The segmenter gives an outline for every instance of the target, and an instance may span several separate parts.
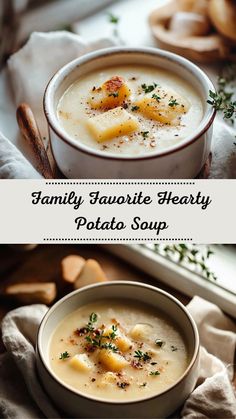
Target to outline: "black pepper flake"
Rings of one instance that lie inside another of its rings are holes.
[[[119,388],[124,389],[131,384],[128,383],[126,382],[118,382],[117,385]]]

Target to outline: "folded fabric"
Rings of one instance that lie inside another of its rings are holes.
[[[37,330],[40,322],[47,310],[45,305],[33,305],[25,307],[21,307],[8,313],[2,321],[2,336],[7,352],[0,356],[0,417],[8,419],[28,419],[45,417],[50,418],[58,418],[62,417],[53,405],[41,386],[37,374],[35,363],[35,347]],[[218,418],[235,418],[236,410],[236,399],[230,379],[232,378],[232,370],[226,367],[229,362],[233,362],[236,345],[236,332],[234,323],[224,315],[218,307],[198,297],[194,298],[187,307],[197,323],[202,344],[200,352],[200,366],[198,382],[196,388],[186,401],[181,413],[181,417],[189,419]]]
[[[0,132],[0,179],[15,178],[28,179],[43,178],[33,167],[29,162],[17,148]]]
[[[33,110],[41,135],[47,148],[48,140],[48,130],[46,121],[43,110],[43,97],[45,89],[49,81],[56,71],[72,60],[84,54],[97,49],[115,45],[110,39],[100,39],[93,42],[87,43],[79,36],[66,31],[55,31],[46,33],[34,32],[30,37],[28,42],[17,52],[10,57],[7,64],[8,76],[13,93],[16,108],[22,102],[27,102]],[[31,178],[41,177],[31,165],[24,157],[18,149],[14,146],[0,132],[0,178]]]

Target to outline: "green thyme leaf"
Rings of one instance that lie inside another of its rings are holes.
[[[135,105],[131,107],[131,111],[135,111],[139,110],[139,106],[138,106]]]
[[[109,22],[113,24],[118,24],[119,20],[119,17],[114,15],[115,14],[109,13],[108,14]]]
[[[134,357],[139,359],[140,361],[143,360],[145,362],[151,359],[151,357],[146,351],[145,353],[139,350],[137,350],[136,352],[135,350],[135,354]]]
[[[179,105],[179,104],[176,99],[171,99],[168,104],[168,106],[173,107]]]
[[[107,96],[111,97],[112,96],[115,98],[119,96],[119,92],[113,92],[115,93],[111,93]]]
[[[149,375],[153,376],[157,376],[161,374],[160,373],[159,371],[151,371]]]
[[[148,137],[149,133],[149,131],[142,131],[140,132],[144,139],[146,139]]]
[[[61,353],[59,358],[60,360],[64,360],[70,357],[69,353],[66,351],[62,353]]]
[[[149,93],[153,91],[157,86],[157,85],[154,81],[154,83],[149,85],[145,84],[145,83],[141,85],[141,86],[145,93]]]
[[[161,98],[160,96],[154,93],[152,96],[152,98],[156,99],[157,102],[160,102]]]

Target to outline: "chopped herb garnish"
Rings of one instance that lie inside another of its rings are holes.
[[[109,335],[109,338],[113,340],[114,339],[117,337],[117,332],[116,334],[117,330],[117,326],[116,325],[112,325],[112,331]]]
[[[160,375],[160,372],[158,371],[151,371],[150,374],[152,376],[156,376]]]
[[[155,342],[156,345],[160,347],[161,347],[166,343],[160,339],[156,339]]]
[[[156,100],[158,103],[161,99],[162,98],[158,95],[154,93],[152,96],[152,98],[156,99]]]
[[[94,325],[93,327],[94,323],[98,322],[97,321],[97,314],[93,312],[90,314],[89,321],[86,327],[88,331],[93,331],[94,329]]]
[[[118,350],[118,348],[114,345],[110,343],[103,343],[105,344],[101,344],[100,347],[106,349],[112,350],[113,352],[117,352]]]
[[[146,351],[145,353],[139,350],[137,350],[136,352],[135,350],[135,354],[134,357],[139,359],[140,361],[143,360],[145,362],[151,359],[151,357]]]
[[[139,110],[139,106],[135,105],[131,107],[131,111],[135,111]]]
[[[176,346],[172,345],[171,346],[171,350],[173,351],[177,351],[178,349]]]
[[[146,139],[148,137],[149,133],[149,131],[142,131],[140,132],[144,139]]]
[[[66,351],[62,353],[61,353],[59,358],[60,360],[64,360],[70,357],[69,353]]]
[[[141,384],[140,387],[146,387],[147,383],[148,382],[145,382]]]
[[[111,93],[108,95],[109,97],[113,96],[115,98],[119,96],[119,92],[115,92]]]
[[[153,84],[149,85],[145,84],[145,83],[141,85],[141,86],[145,93],[149,93],[153,91],[157,86],[158,85],[154,82]]]
[[[119,20],[119,17],[114,15],[115,14],[109,13],[108,14],[109,22],[114,24],[118,24]]]
[[[179,105],[179,104],[176,99],[171,99],[168,104],[168,106],[173,107]]]
[[[94,329],[94,328],[93,324],[97,321],[97,317],[96,313],[91,313],[89,322],[86,328],[88,334],[85,336],[85,340],[86,340],[88,344],[86,348],[88,350],[94,350],[97,348],[111,349],[113,352],[117,352],[119,350],[116,346],[109,342],[103,343],[103,339],[111,339],[111,340],[115,339],[117,335],[116,330],[117,332],[117,327],[116,325],[112,325],[112,332],[108,335],[104,335],[104,330],[102,329]]]

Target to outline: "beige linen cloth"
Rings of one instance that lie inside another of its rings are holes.
[[[236,418],[236,400],[234,391],[230,381],[232,378],[234,358],[236,346],[236,328],[233,322],[223,314],[221,310],[215,305],[195,296],[187,307],[197,323],[201,341],[199,378],[196,388],[186,401],[179,417],[190,419],[217,418]],[[45,305],[34,305],[17,308],[5,316],[2,322],[2,336],[7,352],[0,356],[0,417],[8,419],[28,419],[45,417],[50,418],[62,418],[60,414],[52,404],[40,384],[35,367],[35,345],[38,326],[47,309]]]
[[[47,84],[56,71],[69,62],[78,57],[92,51],[114,45],[113,41],[104,38],[93,42],[87,43],[79,36],[66,31],[45,32],[34,32],[24,47],[10,57],[7,64],[8,74],[14,97],[16,107],[22,102],[27,102],[31,107],[34,113],[42,138],[48,139],[48,131],[46,121],[43,110],[43,96]],[[43,178],[33,166],[13,144],[1,132],[0,127],[0,179],[7,178]],[[33,156],[30,156],[32,163],[34,163]]]

